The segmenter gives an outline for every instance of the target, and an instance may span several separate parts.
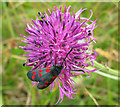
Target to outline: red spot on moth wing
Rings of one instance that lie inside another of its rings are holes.
[[[33,72],[32,79],[35,79],[36,72],[34,70]]]
[[[39,71],[40,72],[42,72],[41,68]]]
[[[51,67],[46,67],[46,69],[50,69],[52,67],[50,66]]]
[[[52,81],[48,82],[51,83],[52,83]]]
[[[43,74],[39,73],[39,77],[42,77],[42,75]]]
[[[54,77],[51,78],[54,79],[58,76],[54,76]]]
[[[52,69],[46,69],[46,71],[48,74],[51,70]]]
[[[47,85],[43,85],[46,87],[47,87]]]
[[[45,81],[45,83],[50,83],[47,81]]]
[[[32,79],[35,79],[35,75],[34,76],[33,74]]]
[[[47,78],[43,78],[42,81],[45,79]]]
[[[36,75],[36,73],[37,72],[33,71],[33,75]]]
[[[39,85],[39,87],[43,87],[43,85]]]

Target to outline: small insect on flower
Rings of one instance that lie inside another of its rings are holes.
[[[39,82],[37,85],[38,90],[39,89],[43,89],[49,86],[56,78],[60,73],[63,68],[63,65],[54,65],[52,66],[40,69],[29,71],[27,74],[28,78],[33,81]],[[73,50],[71,49],[67,54],[65,58],[63,60],[64,62],[70,52]],[[76,70],[79,71],[83,71],[81,70]]]
[[[31,66],[32,68],[27,74],[28,78],[31,80],[34,85],[37,84],[37,88],[39,89],[43,89],[49,86],[51,91],[54,87],[54,86],[55,81],[58,85],[60,94],[59,93],[59,98],[57,103],[61,100],[62,103],[63,99],[64,95],[65,95],[70,98],[73,99],[72,94],[77,94],[73,91],[76,91],[75,85],[75,81],[72,78],[86,73],[88,73],[90,78],[90,73],[95,71],[98,69],[96,69],[89,71],[84,68],[89,66],[88,62],[91,62],[93,66],[94,65],[93,60],[95,60],[97,55],[95,51],[93,50],[92,45],[93,47],[92,42],[95,42],[95,38],[93,36],[93,30],[98,26],[95,26],[96,22],[96,20],[94,21],[90,20],[93,14],[92,10],[90,10],[91,14],[89,18],[84,17],[83,18],[81,14],[85,9],[81,9],[75,13],[75,12],[74,8],[72,14],[71,13],[71,6],[68,7],[64,6],[64,12],[62,11],[62,7],[61,5],[59,10],[57,7],[54,7],[52,13],[48,8],[48,15],[46,11],[42,14],[41,12],[38,12],[38,16],[36,16],[36,20],[32,20],[33,24],[31,23],[27,24],[27,26],[26,30],[29,34],[27,37],[22,35],[21,36],[25,38],[25,41],[21,40],[28,45],[21,47],[23,46],[18,46],[22,49],[29,54],[25,55],[21,55],[27,57],[26,61],[23,64],[23,66]]]

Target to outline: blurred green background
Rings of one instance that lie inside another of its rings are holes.
[[[96,45],[94,42],[94,48],[98,55],[96,61],[111,68],[116,70],[120,69],[118,57],[118,47],[120,44],[118,40],[118,10],[117,3],[109,2],[72,2],[16,2],[10,2],[4,3],[2,1],[2,42],[1,46],[2,50],[0,53],[2,56],[2,88],[0,88],[2,92],[2,100],[3,104],[8,105],[27,105],[31,104],[36,105],[54,105],[57,101],[59,97],[59,90],[57,84],[52,92],[49,91],[49,87],[43,90],[37,90],[36,86],[32,88],[31,81],[27,77],[26,73],[32,68],[28,67],[23,67],[24,58],[18,55],[27,54],[17,46],[24,45],[21,40],[20,34],[27,35],[25,31],[26,25],[31,19],[31,18],[35,19],[35,17],[39,11],[43,13],[49,8],[52,12],[53,5],[54,6],[60,7],[60,5],[72,6],[72,11],[74,7],[76,12],[81,8],[88,8],[80,15],[88,18],[90,15],[90,9],[94,10],[93,11],[93,16],[91,20],[97,19],[97,24],[99,25],[94,31],[94,36],[96,39]],[[58,105],[96,105],[97,103],[100,105],[118,105],[118,81],[107,77],[102,76],[96,73],[91,73],[92,76],[90,78],[82,77],[84,78],[77,77],[76,80],[79,85],[76,85],[77,89],[77,95],[73,95],[76,99],[72,100],[64,96],[64,99],[62,103],[58,103]]]

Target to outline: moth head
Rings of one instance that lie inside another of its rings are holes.
[[[63,69],[63,65],[58,65],[56,66],[55,67],[55,68],[57,71],[59,75],[62,69]]]
[[[59,65],[55,67],[61,71],[63,69],[63,65]]]

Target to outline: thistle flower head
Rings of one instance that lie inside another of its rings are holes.
[[[68,97],[72,99],[73,99],[72,94],[77,94],[73,91],[76,91],[75,86],[75,81],[70,77],[74,77],[85,73],[88,73],[90,77],[90,72],[92,72],[96,70],[96,69],[92,71],[85,70],[82,66],[87,67],[90,65],[86,62],[92,62],[92,64],[97,55],[94,50],[91,49],[91,45],[92,41],[95,41],[95,38],[93,36],[93,30],[98,26],[95,26],[96,22],[89,19],[91,18],[93,14],[92,10],[90,10],[91,14],[89,18],[82,17],[80,16],[82,12],[87,9],[81,9],[75,13],[73,9],[72,15],[70,12],[71,12],[71,7],[70,5],[67,9],[65,5],[64,8],[64,12],[61,11],[62,7],[62,5],[59,10],[57,7],[54,7],[52,13],[48,8],[48,15],[46,11],[43,15],[40,11],[38,18],[36,15],[36,20],[32,20],[33,24],[29,23],[27,26],[26,30],[29,34],[27,37],[22,35],[25,39],[26,40],[21,42],[27,43],[27,45],[23,47],[21,46],[19,47],[25,50],[25,52],[26,52],[30,53],[26,55],[22,55],[28,57],[24,64],[24,65],[29,66],[33,67],[32,68],[31,70],[39,69],[42,68],[55,65],[63,65],[64,69],[61,70],[61,72],[56,79],[50,86],[50,90],[52,90],[54,86],[54,82],[56,81],[59,87],[59,91],[60,93],[58,102],[63,100],[64,94]],[[85,71],[83,72],[67,70],[65,69],[70,69],[75,70],[79,69]],[[70,53],[68,52],[72,49],[73,49]],[[35,83],[40,83],[38,82],[32,82]],[[67,53],[69,55],[66,57]],[[62,85],[59,84],[62,83]]]

